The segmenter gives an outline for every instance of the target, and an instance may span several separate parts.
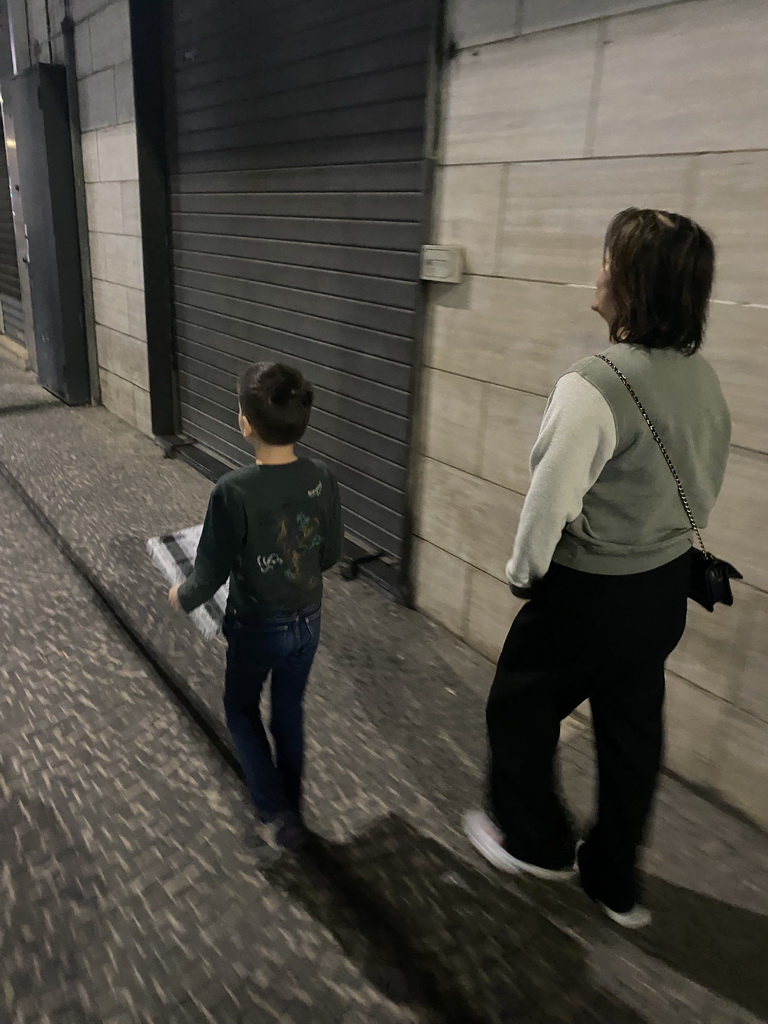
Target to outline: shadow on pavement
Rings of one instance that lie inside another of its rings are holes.
[[[654,909],[654,924],[648,931],[629,934],[629,938],[641,951],[664,962],[682,975],[722,997],[740,1005],[761,1019],[768,1019],[768,972],[766,968],[766,951],[768,947],[768,917],[652,876],[648,881],[649,901]]]
[[[436,840],[422,836],[399,817],[389,816],[347,845],[333,846],[316,839],[300,859],[284,858],[268,871],[269,877],[335,935],[345,953],[386,997],[429,1020],[455,1024],[643,1024],[645,1020],[611,994],[600,989],[590,977],[582,946],[503,884],[469,868]],[[565,890],[559,909],[570,900],[583,899],[575,890]]]

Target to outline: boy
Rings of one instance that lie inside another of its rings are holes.
[[[212,491],[192,576],[168,593],[171,605],[188,613],[208,601],[229,578],[231,584],[223,632],[228,643],[224,700],[226,718],[260,822],[271,827],[273,843],[285,849],[298,849],[305,837],[301,808],[304,742],[302,700],[319,640],[323,573],[340,559],[343,533],[338,488],[330,470],[320,461],[297,457],[293,448],[307,430],[313,399],[312,388],[298,371],[283,364],[259,363],[246,370],[239,381],[239,425],[243,436],[255,449],[255,464],[225,474]],[[261,717],[260,702],[263,685],[271,672],[271,730],[275,752],[274,760]]]

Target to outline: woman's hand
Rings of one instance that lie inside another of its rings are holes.
[[[178,584],[168,590],[168,599],[169,603],[174,610],[178,611],[182,610],[179,598],[179,593],[180,585]]]

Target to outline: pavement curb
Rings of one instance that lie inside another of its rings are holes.
[[[93,593],[102,609],[147,663],[165,689],[201,731],[232,770],[242,779],[242,773],[237,757],[222,735],[217,723],[205,705],[188,685],[182,675],[169,665],[153,645],[132,625],[126,608],[102,584],[94,573],[4,462],[0,459],[0,476],[8,485]]]

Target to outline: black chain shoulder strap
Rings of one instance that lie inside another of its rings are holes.
[[[691,527],[703,552],[708,553],[695,520],[688,500],[680,479],[663,442],[660,437],[640,400],[626,377],[618,367],[604,353],[597,356],[611,368],[623,384],[636,404],[664,458],[677,486],[679,495]]]

